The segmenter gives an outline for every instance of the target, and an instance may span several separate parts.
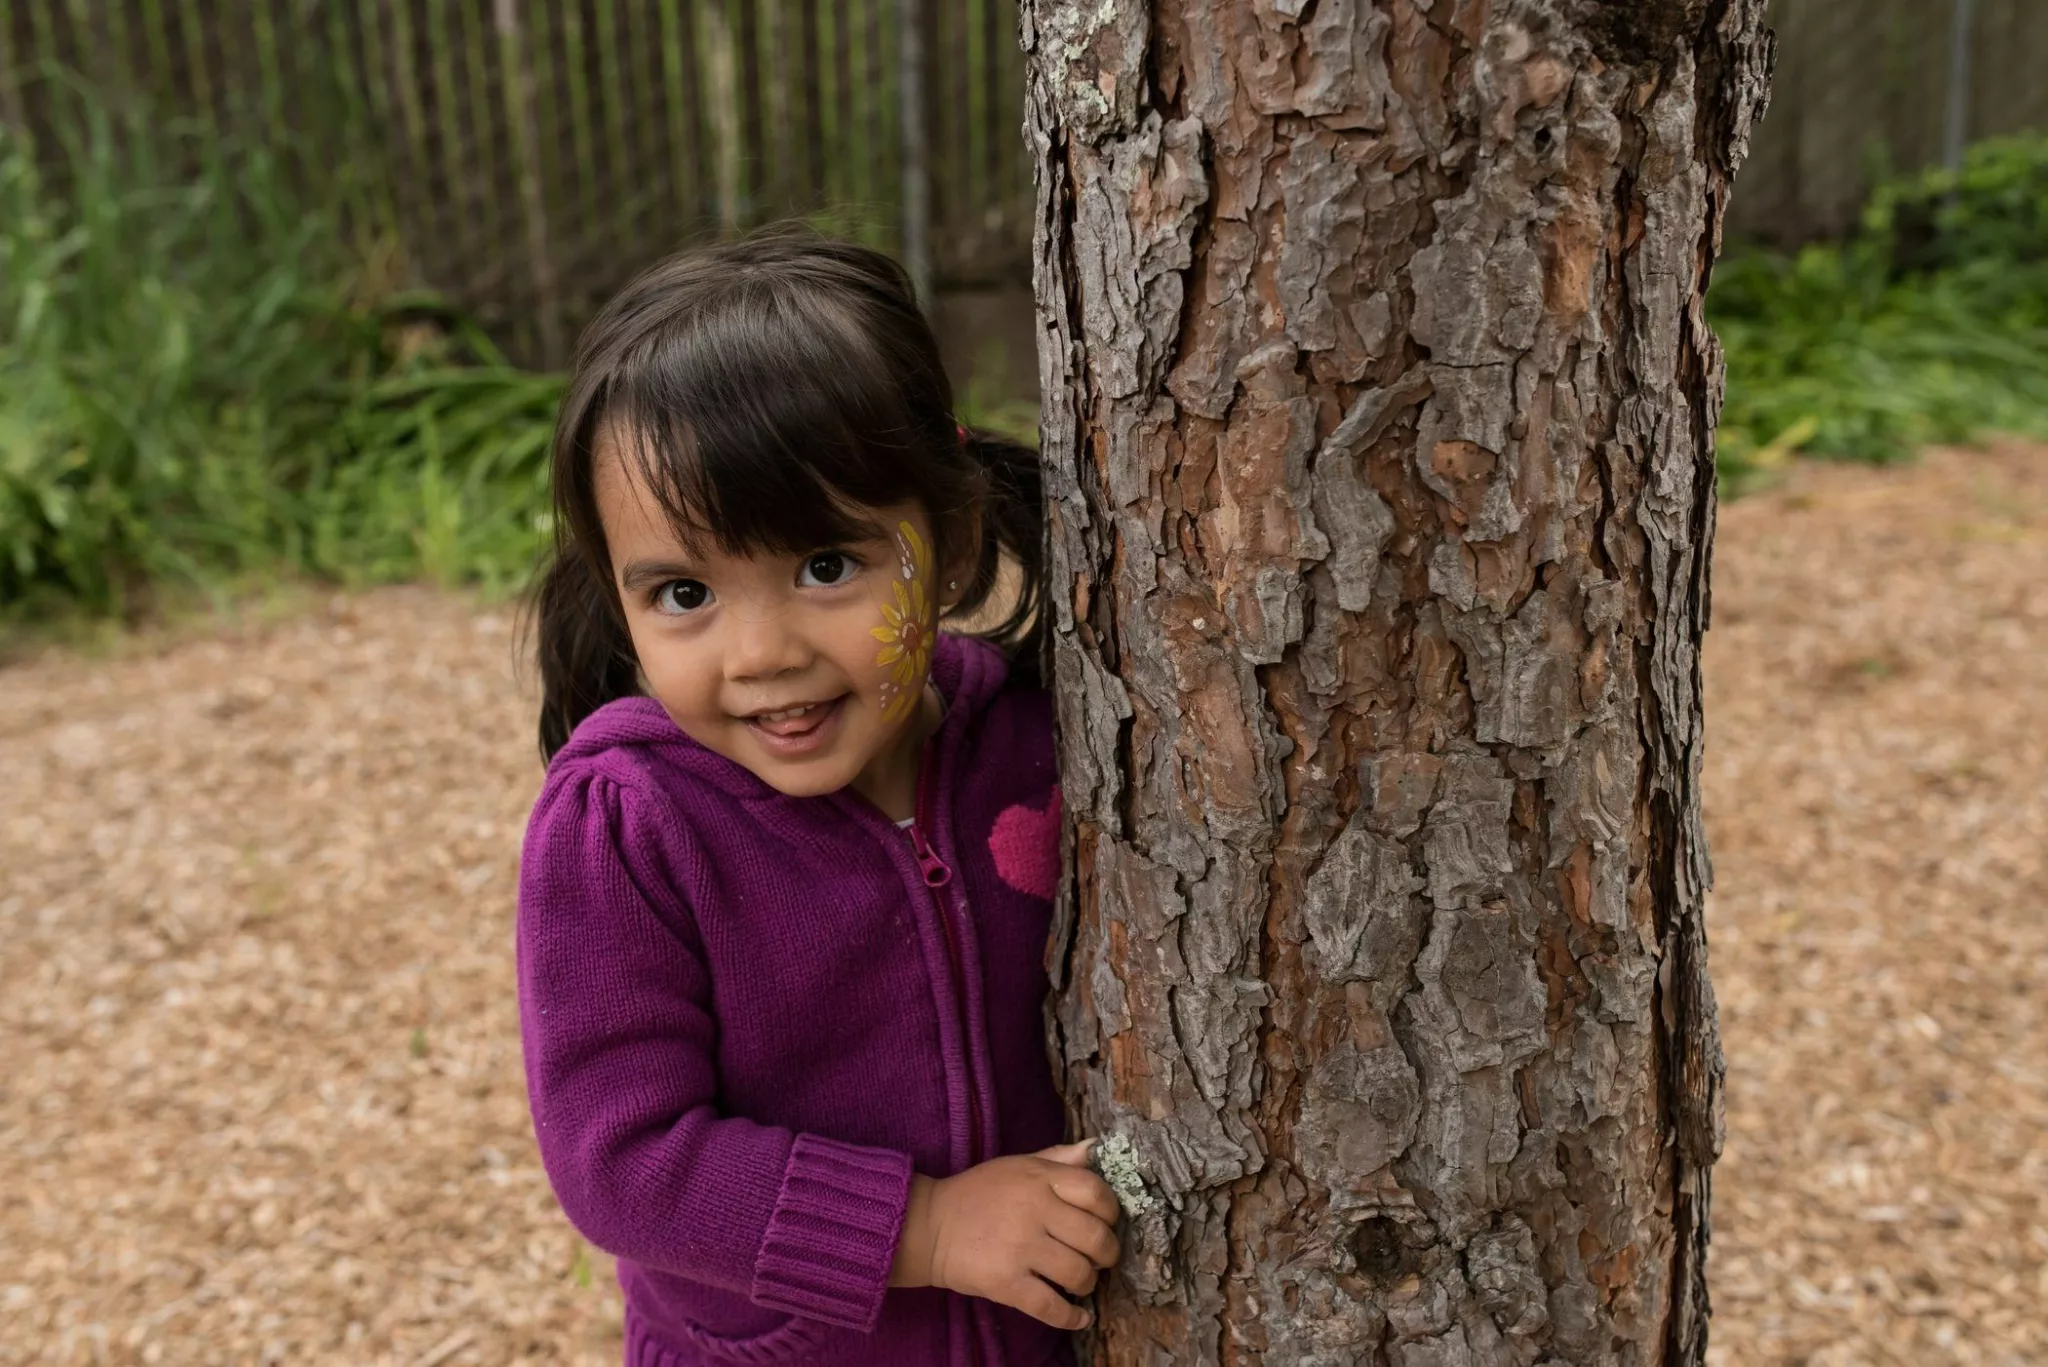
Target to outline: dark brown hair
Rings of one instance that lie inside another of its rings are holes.
[[[686,545],[708,539],[729,555],[800,554],[868,536],[863,510],[914,499],[931,517],[938,560],[979,533],[979,551],[963,596],[948,617],[969,618],[988,603],[1005,555],[1021,570],[1016,600],[1000,621],[975,634],[1004,645],[1018,671],[1037,674],[1044,565],[1040,472],[1035,451],[1011,441],[957,429],[951,385],[906,273],[885,254],[796,225],[778,225],[733,242],[673,255],[637,277],[605,306],[581,336],[555,427],[550,469],[556,544],[531,602],[543,691],[538,734],[544,759],[551,759],[582,720],[608,701],[638,693],[638,673],[596,508],[593,450],[600,431],[630,435],[624,444]]]

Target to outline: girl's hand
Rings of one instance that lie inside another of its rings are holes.
[[[1099,1270],[1115,1266],[1121,1249],[1113,1228],[1120,1206],[1108,1185],[1084,1166],[1091,1140],[990,1160],[947,1179],[915,1176],[890,1285],[935,1285],[1010,1305],[1056,1327],[1071,1330],[1088,1326],[1092,1316],[1059,1296],[1053,1286],[1084,1296],[1095,1288]]]

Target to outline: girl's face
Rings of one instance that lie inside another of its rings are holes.
[[[813,796],[851,786],[896,819],[911,814],[918,749],[937,717],[937,703],[925,694],[938,612],[960,596],[942,589],[928,516],[915,502],[869,510],[884,533],[850,544],[816,548],[801,555],[728,556],[714,547],[693,554],[680,540],[637,470],[601,440],[596,451],[595,496],[628,629],[649,690],[685,734],[791,796]]]

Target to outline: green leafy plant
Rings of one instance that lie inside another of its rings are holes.
[[[188,123],[155,124],[143,108],[121,105],[55,71],[61,145],[38,154],[0,129],[0,608],[17,615],[63,606],[133,614],[165,582],[213,587],[251,576],[302,575],[353,583],[422,577],[501,589],[525,578],[546,534],[543,464],[561,379],[515,369],[478,332],[428,298],[379,295],[361,261],[344,250],[335,215],[292,182],[279,151]],[[433,347],[408,346],[404,318],[437,315]]]
[[[1737,493],[1765,479],[1793,451],[1876,462],[1900,460],[1927,443],[1969,441],[1991,430],[2048,435],[2048,138],[1995,139],[1972,148],[1960,172],[1934,170],[1888,181],[1873,195],[1858,232],[1845,242],[1813,244],[1789,256],[1752,249],[1731,251],[1718,266],[1707,306],[1728,361],[1728,394],[1718,440],[1723,487]]]

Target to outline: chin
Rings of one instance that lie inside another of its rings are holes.
[[[752,769],[756,776],[783,795],[793,797],[815,797],[837,791],[847,786],[853,776],[838,774],[836,767],[829,771],[821,767],[815,770],[781,766],[777,766],[770,770]]]

